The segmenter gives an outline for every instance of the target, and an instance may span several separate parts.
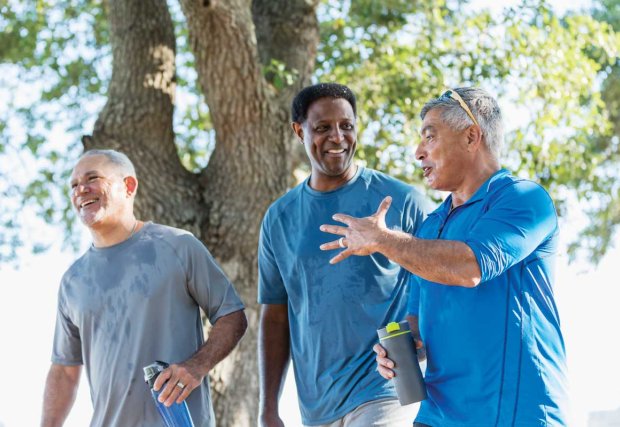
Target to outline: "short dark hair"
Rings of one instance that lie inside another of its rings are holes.
[[[302,123],[306,120],[308,110],[311,104],[317,100],[324,97],[337,98],[341,98],[347,100],[350,104],[353,110],[354,115],[356,116],[356,99],[354,94],[349,87],[336,83],[321,83],[309,86],[301,90],[294,98],[292,104],[292,122]]]

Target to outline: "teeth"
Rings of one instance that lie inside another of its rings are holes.
[[[346,150],[342,149],[332,149],[327,151],[329,152],[327,153],[335,154],[339,154],[344,152]]]
[[[82,203],[80,206],[80,208],[84,208],[84,207],[96,202],[97,201],[95,198],[94,200],[90,200]]]

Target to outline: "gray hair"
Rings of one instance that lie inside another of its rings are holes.
[[[482,131],[483,142],[487,148],[496,159],[500,159],[504,136],[501,110],[497,102],[489,93],[482,89],[471,87],[460,87],[452,90],[458,93],[469,107],[472,113],[478,122]],[[458,102],[444,94],[438,98],[433,99],[427,102],[423,107],[420,114],[422,120],[429,111],[436,108],[440,108],[442,112],[441,115],[442,120],[451,128],[456,131],[461,131],[474,123]]]
[[[119,172],[125,176],[129,176],[136,177],[135,167],[127,155],[118,151],[110,149],[92,149],[83,153],[80,157],[80,159],[87,157],[94,156],[103,156],[119,170]]]

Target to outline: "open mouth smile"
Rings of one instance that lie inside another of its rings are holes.
[[[79,208],[82,209],[100,200],[97,198],[93,199],[92,199],[84,201],[79,204]]]

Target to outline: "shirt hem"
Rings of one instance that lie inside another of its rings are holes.
[[[80,366],[84,364],[83,361],[75,361],[63,359],[55,358],[51,358],[51,363],[66,366]]]
[[[494,427],[498,424],[492,423],[491,424],[485,423],[481,423],[473,424],[469,422],[463,423],[447,423],[442,420],[436,420],[432,418],[429,418],[417,416],[414,422],[417,423],[427,424],[428,426],[435,427]],[[543,420],[539,420],[534,424],[530,422],[522,423],[517,423],[513,424],[513,427],[543,427],[553,425]]]

